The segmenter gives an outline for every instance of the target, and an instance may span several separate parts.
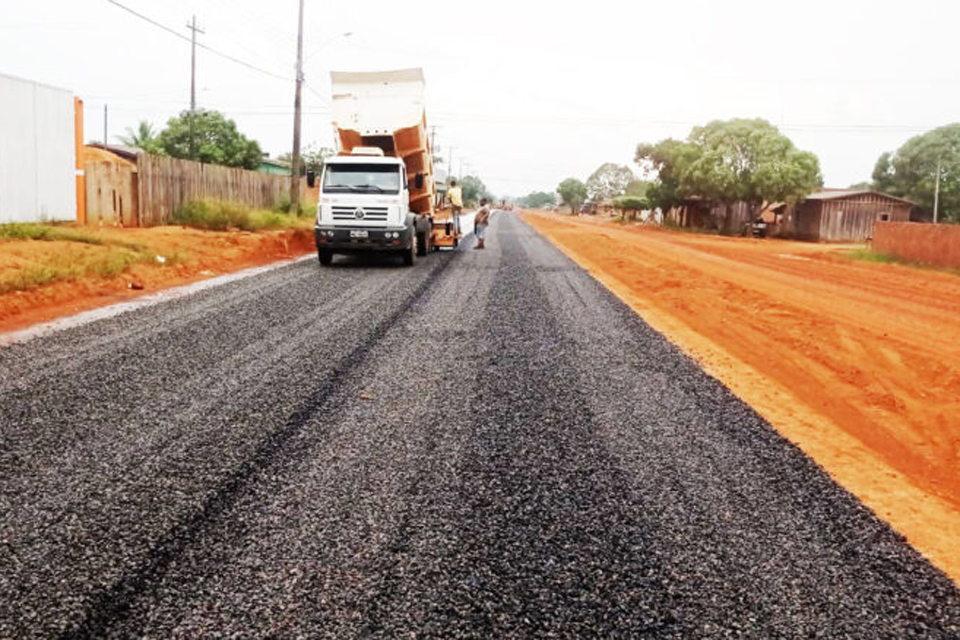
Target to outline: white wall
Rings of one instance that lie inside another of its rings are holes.
[[[0,74],[0,223],[37,221],[76,220],[76,199],[74,113],[72,92]]]

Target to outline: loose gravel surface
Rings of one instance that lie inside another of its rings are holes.
[[[302,263],[0,351],[0,637],[584,637],[781,637],[960,638],[960,595],[954,585],[749,409],[522,222],[506,213],[496,215],[487,249],[434,255],[409,270],[378,260],[343,260],[330,269]]]

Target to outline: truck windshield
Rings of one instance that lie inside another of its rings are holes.
[[[396,194],[400,192],[400,170],[397,165],[375,164],[328,164],[324,173],[323,189],[325,193],[362,192]]]

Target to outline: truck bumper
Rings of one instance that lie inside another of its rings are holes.
[[[318,250],[324,250],[336,253],[348,253],[374,251],[401,251],[410,249],[413,239],[413,228],[389,229],[333,227],[324,227],[316,226],[315,231],[315,239]],[[365,231],[366,237],[361,236]]]

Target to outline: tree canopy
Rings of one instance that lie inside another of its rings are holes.
[[[519,199],[518,203],[521,207],[532,208],[541,208],[548,205],[556,205],[556,195],[557,194],[539,191],[535,191]]]
[[[648,183],[645,194],[651,207],[665,211],[675,206],[681,205],[684,199],[690,195],[682,179],[686,169],[698,155],[698,149],[689,143],[672,139],[666,139],[654,144],[642,143],[638,145],[635,155],[635,161],[642,167],[644,175],[654,179]]]
[[[336,153],[333,149],[319,146],[315,144],[309,144],[301,153],[301,169],[303,174],[311,171],[319,176],[324,167],[326,159],[332,156]],[[278,160],[292,164],[292,153],[288,152],[278,156]]]
[[[628,184],[635,180],[634,174],[628,167],[607,162],[601,165],[588,179],[586,183],[587,191],[591,199],[601,201],[609,200],[623,194]]]
[[[557,189],[562,202],[571,207],[571,212],[576,213],[579,206],[583,204],[587,197],[587,188],[585,184],[576,178],[568,178],[561,182]]]
[[[478,203],[481,198],[485,198],[493,202],[494,196],[478,176],[468,175],[463,177],[460,183],[464,203],[470,205],[474,205]]]
[[[165,153],[173,157],[208,163],[251,169],[255,169],[261,161],[262,153],[258,143],[245,137],[238,131],[235,122],[214,111],[200,110],[194,111],[186,110],[176,117],[170,119],[158,138],[159,145]]]
[[[941,127],[911,138],[894,153],[885,153],[880,156],[873,171],[874,188],[913,201],[929,211],[933,210],[938,163],[940,167],[940,191],[939,218],[945,221],[960,222],[960,122]]]
[[[685,197],[697,196],[712,204],[726,206],[725,230],[730,231],[730,214],[733,203],[746,202],[756,210],[765,202],[794,202],[803,198],[822,184],[818,158],[814,154],[797,149],[789,139],[767,121],[760,119],[735,119],[726,121],[715,121],[693,129],[686,141],[665,140],[653,145],[643,143],[637,147],[636,160],[658,177],[646,192],[652,206],[666,208],[680,204]]]
[[[135,129],[131,127],[127,127],[125,134],[116,137],[124,145],[141,149],[147,153],[162,154],[163,150],[159,142],[156,131],[151,123],[145,120],[141,120]]]

